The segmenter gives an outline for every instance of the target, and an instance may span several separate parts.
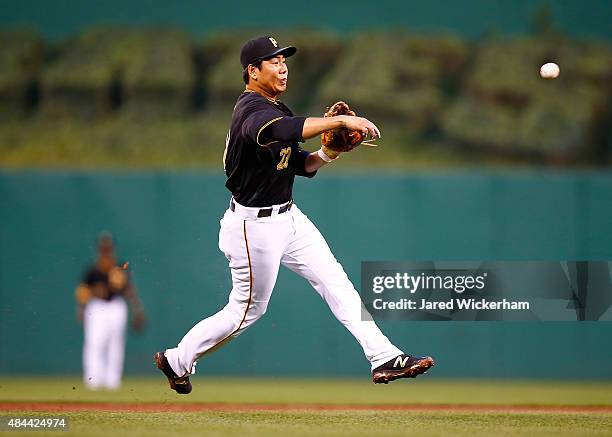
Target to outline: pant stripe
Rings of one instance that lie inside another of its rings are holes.
[[[245,241],[248,262],[249,272],[249,297],[242,320],[236,329],[214,345],[209,349],[196,356],[196,357],[189,367],[189,369],[192,369],[194,362],[198,360],[206,354],[213,352],[222,346],[227,342],[232,339],[233,335],[237,333],[241,328],[243,324],[246,319],[252,300],[253,284],[253,275],[251,259],[248,242],[246,227],[246,219],[243,222],[243,233]],[[189,372],[184,376],[188,376]]]

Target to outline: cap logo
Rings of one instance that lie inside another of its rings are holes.
[[[278,43],[277,42],[274,38],[270,37],[268,38],[270,41],[274,46],[274,47],[278,47]]]

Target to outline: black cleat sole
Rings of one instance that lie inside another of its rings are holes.
[[[402,378],[414,378],[419,375],[427,372],[427,370],[435,365],[434,360],[430,357],[426,357],[416,362],[411,366],[397,371],[385,370],[374,373],[372,377],[374,383],[379,384],[381,383],[386,384],[391,381]]]
[[[177,384],[175,379],[171,372],[168,368],[167,360],[163,354],[163,352],[157,352],[154,356],[154,362],[156,366],[167,378],[171,389],[175,391],[179,394],[188,394],[192,391],[192,387],[190,382],[182,383]]]

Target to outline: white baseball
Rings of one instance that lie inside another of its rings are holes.
[[[551,79],[557,78],[560,74],[560,70],[559,66],[555,63],[550,62],[545,64],[541,66],[540,70],[540,74],[542,78]]]

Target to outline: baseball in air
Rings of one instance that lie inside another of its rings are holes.
[[[558,77],[560,73],[560,69],[558,65],[555,63],[550,62],[545,64],[541,66],[540,70],[540,74],[542,78],[549,79],[553,79]]]

